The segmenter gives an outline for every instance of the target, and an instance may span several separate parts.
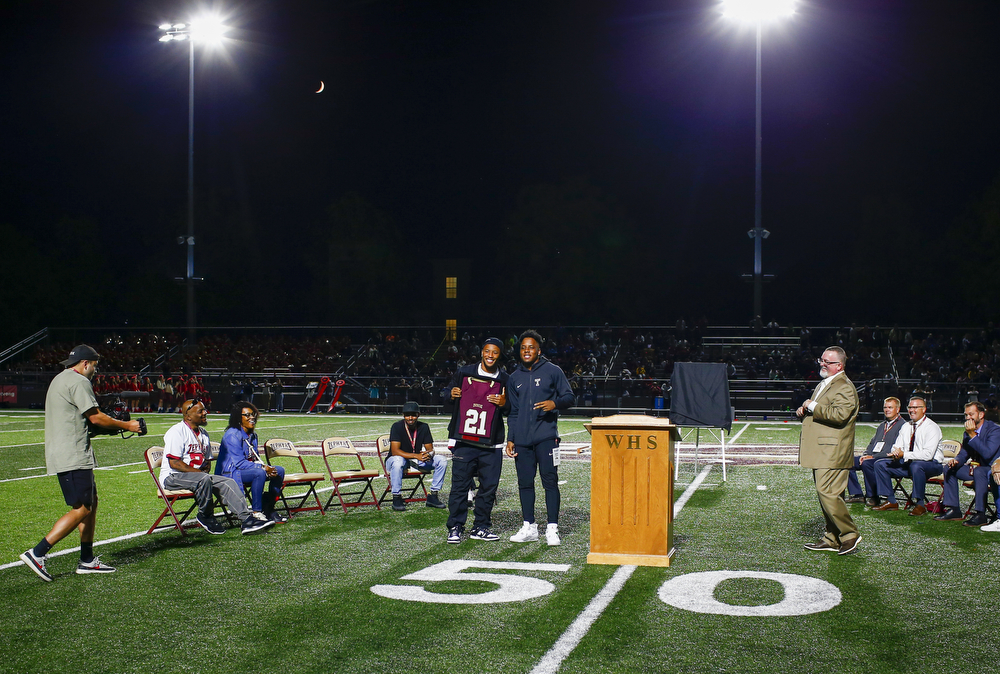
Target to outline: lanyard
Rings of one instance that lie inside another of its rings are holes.
[[[411,442],[411,451],[418,454],[418,450],[416,446],[417,430],[415,427],[411,436],[408,429],[406,431]]]
[[[898,415],[893,421],[885,426],[883,433],[882,440],[883,442],[889,430],[901,419]]]

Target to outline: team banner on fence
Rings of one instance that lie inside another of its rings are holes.
[[[17,385],[2,385],[0,388],[0,403],[6,403],[17,404]]]

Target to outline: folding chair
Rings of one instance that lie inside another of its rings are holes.
[[[426,501],[428,493],[424,482],[425,474],[408,466],[403,473],[401,494],[405,502],[417,502]],[[384,492],[377,501],[380,504],[391,498],[391,485],[388,471],[386,467],[386,460],[390,455],[390,442],[389,435],[382,435],[377,438],[376,447],[384,476],[387,482]],[[406,490],[408,481],[416,481],[407,494]],[[423,497],[415,496],[418,489],[423,489]]]
[[[316,484],[326,479],[323,474],[307,471],[304,461],[301,456],[290,441],[282,439],[272,439],[265,442],[265,455],[268,465],[273,465],[272,458],[297,459],[301,468],[300,473],[286,472],[280,497],[281,502],[289,516],[297,512],[318,510],[325,515],[325,509],[316,491]],[[306,486],[306,491],[290,495],[286,494],[287,487]],[[305,506],[310,497],[315,500],[316,505]],[[289,505],[288,498],[292,499],[295,505]]]
[[[366,469],[362,458],[349,438],[341,437],[331,437],[323,441],[322,446],[323,459],[333,485],[333,492],[324,507],[328,509],[336,497],[339,501],[346,515],[348,507],[375,505],[380,511],[380,506],[372,485],[372,480],[380,476],[379,469]],[[347,463],[357,461],[359,468],[349,468],[335,471],[331,465],[331,458],[336,464],[338,458],[347,459],[349,456],[354,458]],[[359,485],[362,490],[345,491],[344,486]],[[371,492],[371,500],[365,500],[365,494]]]
[[[929,492],[926,496],[929,511],[934,512],[943,512],[943,493],[944,477],[941,475],[933,477],[927,479],[927,485],[936,487],[936,493],[932,496]],[[947,470],[947,462],[957,456],[962,446],[961,442],[953,440],[944,440],[939,443],[939,448],[942,450],[944,463]],[[932,508],[932,500],[938,502],[939,506]],[[971,487],[971,483],[965,483]]]
[[[184,525],[192,512],[196,509],[198,505],[193,492],[189,490],[175,490],[165,489],[160,483],[157,473],[163,460],[164,448],[155,446],[149,448],[145,451],[144,456],[149,472],[156,487],[158,496],[163,502],[166,507],[146,533],[150,534],[156,531],[165,531],[176,529],[186,536]],[[231,527],[235,519],[227,509],[219,497],[213,491],[214,506],[221,509]],[[191,499],[191,505],[178,516],[178,510],[173,507],[176,502]],[[175,523],[171,525],[159,526],[161,521],[169,514]]]

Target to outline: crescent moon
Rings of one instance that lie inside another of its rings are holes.
[[[324,91],[325,85],[323,81],[320,82],[320,86],[319,89],[314,93],[320,93]]]

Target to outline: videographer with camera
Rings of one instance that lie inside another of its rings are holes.
[[[47,472],[56,474],[66,503],[72,509],[57,521],[50,532],[33,548],[20,555],[20,559],[46,582],[53,580],[45,565],[45,558],[51,548],[75,528],[79,528],[81,544],[80,559],[76,569],[76,574],[101,574],[114,572],[115,568],[102,563],[92,554],[98,501],[94,470],[97,466],[88,431],[88,424],[100,428],[141,434],[144,430],[140,420],[121,421],[107,416],[100,409],[91,384],[97,368],[99,354],[90,346],[83,344],[75,347],[61,364],[67,368],[53,379],[47,391],[45,403],[45,453]]]

